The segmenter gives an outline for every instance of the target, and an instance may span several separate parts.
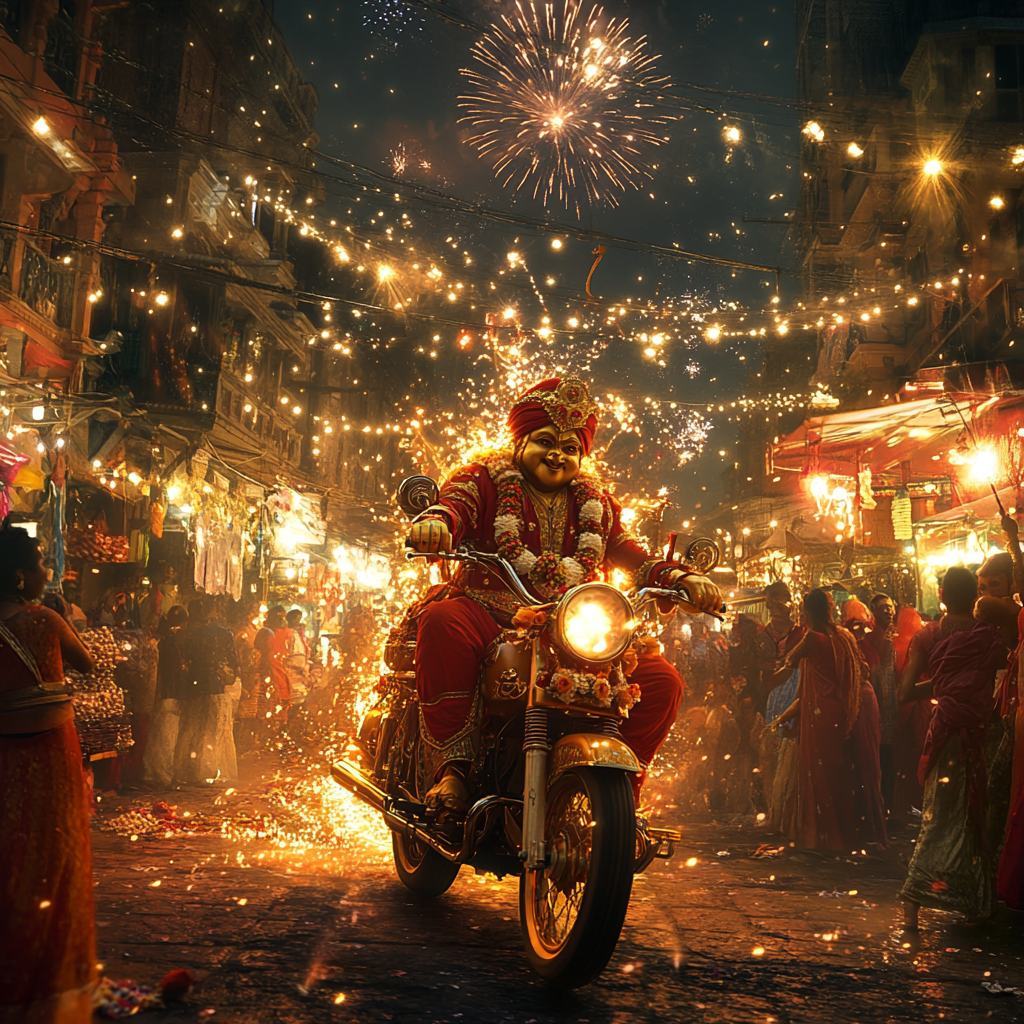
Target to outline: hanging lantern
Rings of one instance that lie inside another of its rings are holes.
[[[893,497],[891,510],[894,538],[901,541],[909,540],[913,538],[911,501],[908,489],[900,487]]]

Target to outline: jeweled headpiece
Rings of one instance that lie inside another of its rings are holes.
[[[523,393],[512,408],[508,421],[511,432],[517,442],[533,431],[551,424],[560,432],[576,431],[585,453],[589,452],[597,430],[599,406],[590,396],[586,383],[576,375],[564,379],[554,378],[543,381]]]

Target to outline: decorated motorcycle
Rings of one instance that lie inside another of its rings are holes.
[[[390,640],[384,658],[389,669],[377,686],[375,703],[361,724],[357,740],[360,757],[334,763],[330,772],[337,782],[380,812],[392,834],[396,870],[401,881],[420,897],[434,898],[449,889],[463,864],[499,876],[518,875],[522,938],[532,966],[541,977],[563,988],[582,987],[602,971],[614,951],[629,904],[633,877],[659,857],[671,857],[679,832],[652,827],[636,814],[630,776],[643,770],[638,758],[619,735],[619,726],[640,695],[628,678],[645,648],[656,644],[657,617],[688,599],[685,590],[646,587],[628,595],[601,581],[574,586],[553,603],[539,604],[504,557],[464,548],[451,553],[406,555],[487,567],[522,604],[512,623],[488,649],[478,683],[487,710],[480,795],[462,821],[452,821],[424,801],[431,779],[421,734],[415,679],[415,609]],[[410,516],[437,502],[436,484],[422,476],[404,483],[398,498]],[[718,561],[717,547],[703,539],[690,546],[685,559],[706,572]]]

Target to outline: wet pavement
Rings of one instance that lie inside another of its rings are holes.
[[[99,952],[105,975],[155,986],[170,969],[188,968],[199,981],[184,1003],[145,1015],[151,1021],[297,1022],[302,1021],[491,1022],[596,1024],[643,1021],[788,1022],[1024,1022],[1024,997],[990,990],[1024,985],[1024,917],[1002,909],[993,922],[972,927],[924,910],[919,939],[900,934],[897,898],[913,835],[900,836],[883,856],[830,859],[785,848],[773,855],[758,846],[773,842],[753,821],[685,824],[683,846],[671,861],[659,861],[635,883],[632,902],[616,953],[598,981],[572,994],[553,993],[531,973],[519,940],[517,880],[478,877],[465,868],[448,894],[430,903],[419,903],[393,876],[383,830],[328,785],[323,789],[324,834],[309,843],[310,800],[305,800],[300,819],[275,830],[266,824],[273,797],[279,815],[291,800],[274,780],[279,767],[268,758],[248,762],[238,788],[105,795],[93,837]],[[226,832],[117,835],[107,825],[118,809],[160,798]]]

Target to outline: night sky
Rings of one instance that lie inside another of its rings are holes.
[[[604,6],[607,14],[629,19],[633,35],[646,34],[679,104],[665,111],[676,117],[665,132],[671,140],[657,152],[655,177],[640,191],[627,192],[618,208],[582,208],[579,225],[635,239],[743,261],[795,268],[799,260],[783,226],[743,222],[744,217],[780,219],[795,208],[798,186],[798,113],[792,104],[796,88],[796,25],[792,7],[745,1],[718,5],[690,0],[613,0]],[[320,94],[316,125],[323,151],[386,171],[392,150],[403,145],[413,161],[428,160],[431,170],[406,174],[453,195],[560,222],[576,221],[575,211],[506,193],[466,141],[466,128],[458,124],[457,96],[466,89],[458,70],[467,65],[475,34],[398,0],[353,0],[343,3],[279,1],[274,12],[300,70]],[[734,301],[760,310],[775,291],[774,275],[720,268],[612,249],[596,273],[593,289],[605,299],[662,300],[691,295],[708,302]],[[669,352],[664,370],[612,350],[602,356],[600,373],[614,376],[617,387],[634,398],[645,395],[694,402],[731,399],[744,392],[747,369],[759,359],[755,343],[709,345],[701,339],[690,349],[677,343]],[[590,244],[570,239],[558,253],[537,237],[519,238],[513,230],[462,220],[460,235],[476,252],[493,252],[495,263],[512,244],[524,251],[535,275],[552,275],[564,287],[581,290],[591,263]],[[703,456],[688,464],[682,486],[706,485],[705,511],[719,493],[720,451],[734,441],[731,425],[718,421]],[[450,7],[485,25],[512,0],[453,0]],[[784,305],[797,296],[796,278],[781,279]],[[731,125],[740,129],[741,141],[730,145],[724,134]],[[727,95],[721,91],[752,94],[763,99]],[[435,220],[434,231],[449,229]]]

